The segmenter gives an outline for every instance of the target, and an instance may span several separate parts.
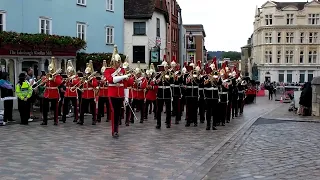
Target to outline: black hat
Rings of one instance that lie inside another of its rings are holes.
[[[19,75],[19,79],[27,77],[26,76],[26,74],[24,73],[20,73]]]

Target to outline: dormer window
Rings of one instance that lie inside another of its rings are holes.
[[[272,15],[265,15],[265,21],[266,25],[272,25]]]

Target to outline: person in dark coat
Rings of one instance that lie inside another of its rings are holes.
[[[312,87],[310,82],[308,82],[304,84],[303,87],[300,98],[299,103],[303,109],[302,110],[302,114],[305,115],[311,115],[312,96]]]
[[[11,82],[9,80],[9,74],[6,72],[2,72],[1,75],[0,85],[1,93],[1,98],[9,97],[13,97],[13,86]],[[6,124],[6,122],[11,122],[15,121],[12,118],[13,104],[13,100],[5,100],[4,102],[3,100],[4,107],[4,111],[3,120]]]

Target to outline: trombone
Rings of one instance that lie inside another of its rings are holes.
[[[35,82],[34,84],[39,84],[33,88],[33,90],[37,89],[37,88],[45,83],[49,80],[53,80],[54,76],[55,76],[63,71],[61,70],[63,69],[58,69],[57,71],[52,74],[48,73],[46,75],[46,79],[44,81],[41,79]]]

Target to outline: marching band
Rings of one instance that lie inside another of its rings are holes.
[[[162,63],[157,66],[157,72],[153,64],[145,71],[141,69],[139,61],[136,69],[129,69],[128,57],[123,63],[115,45],[110,64],[110,67],[104,59],[100,76],[94,69],[91,59],[87,64],[84,74],[80,73],[76,73],[71,61],[68,61],[65,75],[61,73],[62,69],[56,69],[55,64],[55,59],[53,56],[49,67],[49,72],[37,84],[45,87],[43,103],[43,121],[40,125],[47,125],[47,120],[50,101],[54,107],[54,125],[58,125],[58,112],[59,92],[58,88],[63,82],[66,88],[63,108],[62,121],[64,124],[69,110],[70,101],[74,108],[74,122],[80,125],[84,125],[84,115],[89,106],[92,117],[92,125],[96,125],[104,117],[106,108],[106,121],[111,120],[112,132],[113,137],[119,137],[119,127],[122,123],[122,119],[125,119],[125,125],[128,126],[138,120],[135,111],[136,107],[140,113],[140,124],[149,119],[148,114],[154,113],[154,118],[156,121],[156,128],[161,130],[162,124],[162,114],[164,111],[166,117],[165,122],[166,128],[170,128],[172,116],[175,116],[174,124],[180,124],[183,111],[186,111],[186,127],[192,126],[197,127],[199,122],[204,124],[206,120],[206,130],[216,130],[219,125],[224,126],[233,118],[240,116],[243,112],[246,86],[246,81],[242,79],[240,73],[236,68],[230,69],[228,63],[224,62],[219,70],[216,58],[209,62],[204,64],[200,61],[188,63],[185,62],[182,70],[174,57],[171,62],[167,62],[165,56]],[[78,111],[80,111],[80,118],[78,118]]]

